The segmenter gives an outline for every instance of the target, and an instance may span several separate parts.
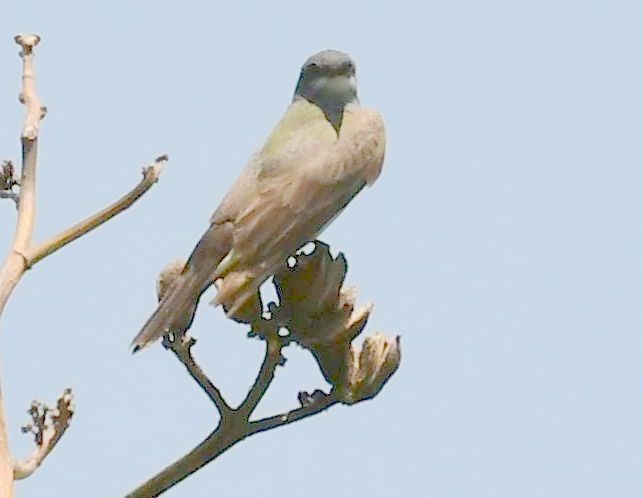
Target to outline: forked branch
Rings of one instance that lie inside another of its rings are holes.
[[[283,414],[253,422],[248,419],[267,390],[274,377],[275,368],[282,363],[281,349],[285,345],[279,336],[266,338],[266,353],[258,375],[246,398],[238,408],[225,411],[217,428],[191,451],[128,494],[126,498],[146,498],[158,496],[186,478],[215,459],[230,448],[251,435],[292,423],[325,410],[339,401],[333,394],[325,395],[318,390],[314,396],[306,398],[312,401],[301,408]],[[177,342],[167,337],[163,342],[185,366],[189,373],[206,392],[213,388],[219,393],[194,360],[189,351],[194,344],[193,339],[185,339],[182,343],[190,346],[176,346]],[[220,411],[218,398],[221,394],[217,394],[212,401]],[[175,350],[183,348],[180,353]]]
[[[28,34],[16,36],[15,41],[21,47],[22,69],[22,82],[19,98],[25,107],[25,119],[21,134],[22,156],[20,179],[15,178],[13,164],[8,161],[3,162],[0,172],[0,198],[10,198],[17,202],[18,211],[14,238],[8,255],[0,270],[0,317],[13,291],[25,272],[37,262],[104,223],[129,207],[152,187],[158,179],[168,156],[160,156],[154,164],[143,171],[143,179],[132,191],[107,208],[40,244],[34,245],[32,241],[36,217],[36,181],[38,140],[41,122],[47,111],[37,94],[34,64],[34,49],[40,41],[39,35]],[[56,409],[51,409],[39,403],[33,405],[30,412],[35,419],[28,429],[35,434],[37,446],[32,455],[24,461],[14,462],[9,447],[2,394],[0,389],[0,498],[13,498],[13,480],[27,477],[34,472],[56,445],[68,427],[73,411],[71,407],[71,392],[67,391],[59,400]],[[14,187],[18,188],[18,192],[13,191]]]

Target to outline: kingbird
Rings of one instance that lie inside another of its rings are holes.
[[[247,307],[257,301],[258,289],[290,255],[317,236],[365,186],[373,183],[380,176],[385,152],[385,132],[382,118],[376,111],[361,107],[357,96],[355,65],[349,54],[334,50],[325,50],[310,57],[302,66],[292,102],[260,150],[252,157],[211,218],[209,227],[197,244],[180,274],[159,302],[158,307],[131,343],[135,352],[169,333],[182,334],[191,326],[200,296],[214,283],[218,289],[213,305],[223,305],[228,316],[239,318]]]

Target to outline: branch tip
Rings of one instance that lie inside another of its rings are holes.
[[[159,182],[158,181],[166,163],[169,159],[169,157],[166,153],[162,155],[157,157],[155,160],[154,164],[143,168],[142,172],[144,179],[148,179],[153,183]]]
[[[103,210],[91,216],[45,241],[30,248],[26,255],[28,266],[32,266],[47,256],[105,223],[131,206],[147,192],[159,179],[165,163],[164,156],[160,156],[153,165],[143,168],[143,179],[127,194]]]
[[[14,476],[15,480],[28,478],[38,468],[60,440],[70,425],[74,412],[72,389],[66,388],[57,401],[56,407],[52,408],[41,402],[34,400],[27,412],[31,416],[32,421],[21,428],[22,432],[33,434],[36,447],[30,457],[23,461],[14,462]]]

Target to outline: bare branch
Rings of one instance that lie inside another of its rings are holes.
[[[247,420],[252,414],[256,407],[263,397],[272,381],[274,377],[276,367],[284,362],[281,352],[283,345],[280,337],[276,334],[267,337],[265,341],[266,343],[266,350],[263,362],[257,377],[253,385],[238,410]]]
[[[203,441],[191,451],[163,470],[126,496],[126,498],[146,498],[158,496],[180,482],[212,461],[239,442],[252,435],[295,422],[322,412],[340,402],[333,394],[325,394],[320,391],[316,391],[301,408],[282,414],[252,422],[249,422],[237,412],[237,416],[229,419],[221,425]]]
[[[327,395],[317,390],[312,396],[300,397],[302,408],[283,414],[249,423],[249,418],[267,390],[274,377],[275,368],[283,362],[281,351],[286,341],[274,332],[263,335],[266,342],[266,353],[256,380],[245,399],[237,410],[231,409],[227,404],[219,426],[204,440],[192,450],[130,493],[127,498],[145,498],[158,496],[186,478],[250,435],[261,432],[305,418],[325,410],[339,401],[333,394]],[[219,403],[224,403],[219,392],[212,384],[191,356],[191,348],[196,341],[191,338],[184,338],[180,341],[170,336],[166,336],[162,344],[172,351],[185,366],[190,374],[219,408]]]
[[[21,136],[22,152],[21,189],[21,202],[19,203],[17,224],[11,251],[0,271],[0,316],[8,299],[25,269],[22,255],[31,242],[34,228],[36,207],[35,208],[37,143],[40,122],[46,113],[46,108],[42,106],[36,91],[33,48],[41,41],[38,35],[20,35],[15,37],[15,41],[21,46],[22,70],[22,84],[20,99],[26,108],[26,116]],[[13,496],[13,468],[7,435],[2,393],[0,389],[0,497],[9,498]]]
[[[52,410],[47,405],[34,401],[28,413],[32,416],[32,423],[22,428],[24,432],[29,432],[33,434],[36,447],[33,453],[27,460],[14,462],[14,476],[15,480],[28,478],[37,469],[63,436],[69,426],[74,413],[72,389],[66,389],[63,394],[58,400],[56,409]]]
[[[36,87],[33,50],[40,40],[39,35],[16,35],[15,40],[22,48],[20,55],[23,62],[22,87],[19,98],[26,108],[26,116],[21,136],[22,148],[22,162],[21,195],[22,201],[19,208],[18,219],[18,225],[14,242],[14,250],[21,251],[26,249],[30,243],[35,221],[35,203],[37,142],[41,120],[46,116],[46,107],[41,104]]]
[[[127,498],[146,498],[158,496],[204,466],[245,437],[245,429],[248,420],[240,414],[238,410],[234,410],[226,403],[221,394],[193,358],[191,350],[195,343],[195,339],[184,334],[176,336],[172,334],[163,338],[163,346],[173,352],[191,376],[203,390],[220,412],[221,418],[219,425],[210,435],[191,451],[164,469],[156,475],[127,495]]]
[[[295,422],[322,412],[341,401],[333,392],[326,394],[321,391],[315,391],[312,396],[304,395],[306,400],[304,403],[300,392],[300,402],[302,402],[303,406],[280,415],[273,416],[250,422],[247,431],[247,436],[277,428]]]
[[[173,352],[177,358],[181,361],[190,375],[209,397],[220,413],[222,420],[230,416],[233,411],[224,399],[219,390],[210,380],[193,358],[191,350],[197,340],[186,335],[175,336],[173,335],[164,336],[163,342],[163,346]]]
[[[18,209],[18,219],[12,247],[12,251],[0,273],[0,314],[8,298],[24,270],[23,266],[22,255],[28,248],[32,238],[34,228],[36,208],[35,204],[37,144],[40,120],[44,117],[46,111],[42,105],[36,91],[33,48],[39,43],[40,37],[36,35],[20,35],[15,37],[15,41],[22,47],[20,54],[23,63],[22,84],[20,95],[20,101],[25,105],[26,115],[21,138],[22,147],[21,200]]]
[[[128,494],[125,498],[148,498],[157,497],[215,459],[244,438],[230,432],[217,429],[191,451]]]
[[[153,165],[143,169],[143,178],[134,189],[117,201],[103,210],[56,235],[50,239],[31,248],[25,253],[25,261],[28,268],[32,266],[47,256],[103,224],[128,208],[141,197],[157,182],[165,164],[169,158],[166,154],[158,157]]]
[[[25,105],[26,115],[21,135],[22,161],[20,182],[14,178],[13,165],[7,162],[3,163],[0,178],[0,198],[13,198],[18,203],[18,213],[14,239],[9,253],[0,271],[0,317],[10,296],[26,270],[45,257],[95,228],[129,207],[146,192],[158,179],[167,157],[160,156],[154,165],[143,170],[143,180],[127,195],[106,209],[74,226],[49,240],[34,247],[32,241],[36,215],[36,180],[38,139],[41,121],[46,113],[46,108],[42,105],[37,93],[34,66],[34,47],[41,41],[38,35],[18,35],[14,40],[21,46],[22,70],[22,84],[19,99]],[[64,395],[60,400],[56,413],[40,404],[34,410],[41,410],[39,421],[47,419],[46,415],[51,416],[48,426],[39,429],[38,446],[31,457],[14,465],[9,447],[2,394],[0,389],[0,498],[10,498],[14,496],[13,485],[14,479],[23,478],[31,474],[51,451],[67,428],[72,413]],[[19,194],[12,193],[12,187],[20,185]]]
[[[14,37],[15,42],[21,46],[22,50],[20,54],[23,60],[22,90],[19,97],[20,101],[26,106],[27,114],[22,134],[23,139],[34,140],[38,137],[40,122],[44,117],[46,113],[46,108],[41,103],[36,90],[35,81],[35,74],[33,66],[33,49],[37,46],[40,41],[40,36],[35,34],[25,34]]]

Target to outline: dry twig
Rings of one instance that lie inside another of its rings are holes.
[[[121,198],[106,208],[43,242],[32,247],[24,254],[25,262],[28,269],[47,256],[105,223],[128,208],[148,191],[158,180],[168,159],[167,155],[158,156],[153,165],[143,168],[143,178],[133,189]]]
[[[60,440],[69,426],[74,413],[72,389],[66,389],[57,402],[55,410],[42,403],[34,401],[28,411],[32,418],[32,422],[22,428],[23,432],[33,434],[36,447],[31,456],[23,461],[16,461],[14,465],[14,476],[15,480],[27,478],[38,468]]]

